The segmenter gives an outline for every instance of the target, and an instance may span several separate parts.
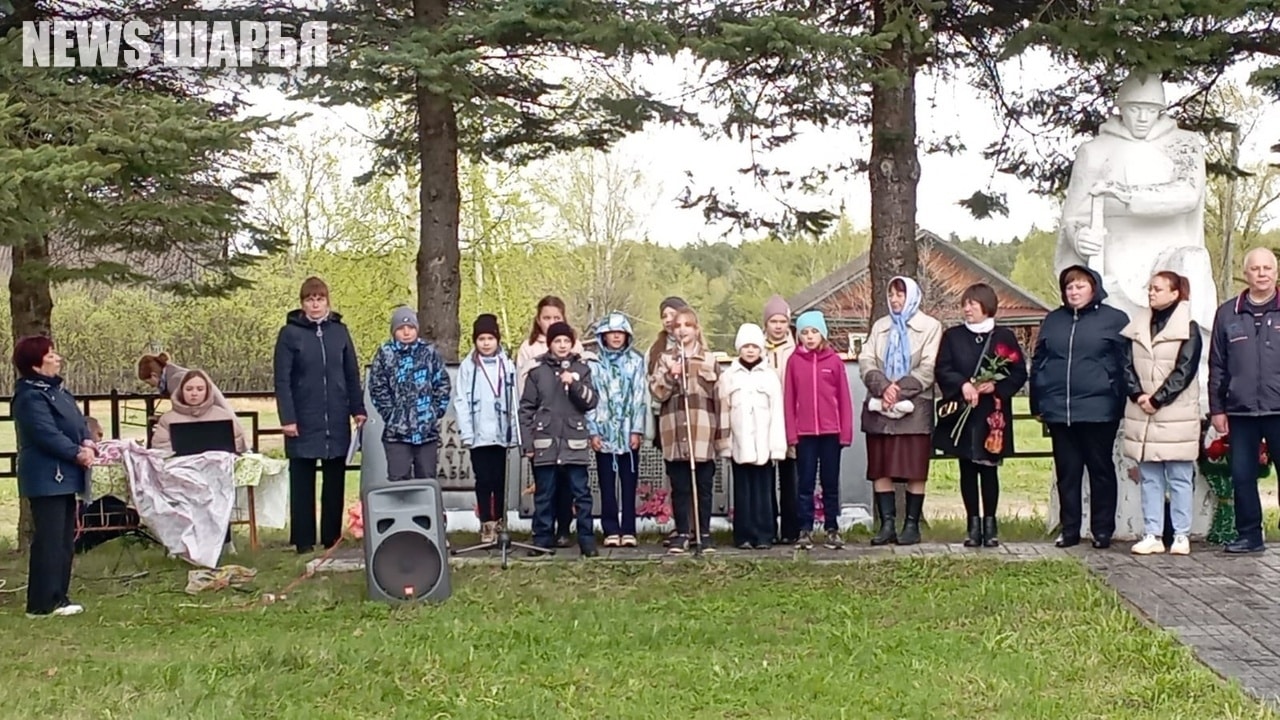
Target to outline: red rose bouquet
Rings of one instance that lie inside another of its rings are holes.
[[[1001,343],[996,345],[992,353],[984,358],[975,377],[970,382],[976,387],[988,382],[996,383],[1009,377],[1009,368],[1014,364],[1022,361],[1021,355],[1017,349]],[[995,410],[987,417],[988,434],[983,447],[990,453],[999,455],[1003,450],[1005,424],[1001,400],[997,395],[995,399]],[[958,444],[972,410],[973,406],[966,404],[951,436],[953,444]]]

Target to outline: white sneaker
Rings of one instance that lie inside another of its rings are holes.
[[[1191,551],[1189,539],[1186,535],[1176,535],[1173,543],[1169,551],[1173,555],[1189,555]]]
[[[1164,552],[1164,546],[1162,541],[1153,535],[1148,534],[1144,536],[1142,540],[1134,545],[1131,549],[1132,554],[1141,555],[1159,554]]]
[[[84,612],[84,607],[78,604],[72,603],[60,607],[53,610],[52,614],[56,616],[72,616],[80,614]]]

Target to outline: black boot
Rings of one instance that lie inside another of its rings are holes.
[[[963,544],[966,547],[981,547],[983,544],[983,519],[976,516],[968,517],[968,528],[967,537]]]
[[[997,523],[996,517],[984,517],[982,520],[982,534],[984,539],[983,543],[985,547],[992,548],[999,546]]]
[[[925,496],[908,492],[906,496],[906,514],[903,529],[898,539],[898,545],[911,545],[918,544],[921,540],[919,524],[922,512],[922,508]]]
[[[874,546],[880,546],[897,543],[895,493],[891,492],[875,492],[876,511],[880,522],[880,528],[878,534],[872,539],[870,544]]]

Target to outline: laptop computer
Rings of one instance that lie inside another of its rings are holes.
[[[236,453],[234,426],[231,420],[216,420],[185,423],[175,423],[170,426],[170,439],[174,454],[180,456],[193,455],[211,451],[221,451]]]

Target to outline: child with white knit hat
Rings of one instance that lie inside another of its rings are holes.
[[[735,342],[739,356],[724,372],[717,386],[721,404],[727,414],[729,427],[729,455],[732,460],[733,522],[734,545],[741,549],[766,549],[771,547],[775,528],[772,499],[773,485],[773,462],[786,458],[787,449],[782,387],[777,375],[764,359],[765,333],[759,326],[749,323],[739,327]]]

